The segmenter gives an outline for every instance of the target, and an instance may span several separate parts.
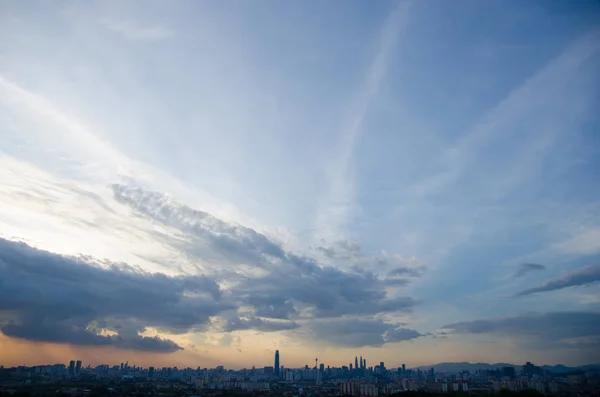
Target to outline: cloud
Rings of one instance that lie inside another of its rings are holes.
[[[404,266],[400,266],[402,267],[397,267],[389,271],[387,274],[388,277],[400,276],[404,276],[415,277],[421,276],[424,270],[423,268],[419,268]]]
[[[227,318],[223,327],[223,331],[227,332],[252,329],[264,332],[291,330],[298,328],[299,324],[292,321],[279,321],[259,318],[252,316],[243,318],[241,317],[231,317]]]
[[[158,273],[148,273],[126,264],[98,263],[88,258],[73,258],[35,249],[23,243],[0,239],[0,330],[7,335],[31,340],[89,345],[110,345],[121,348],[162,352],[179,350],[180,346],[166,339],[139,336],[149,326],[162,332],[181,333],[205,328],[211,317],[235,307],[223,299],[219,285],[213,280],[205,276],[168,276]],[[110,335],[102,335],[103,331],[110,331]]]
[[[519,264],[519,269],[517,271],[512,277],[513,279],[522,277],[531,272],[545,270],[546,266],[540,264],[530,263],[524,263],[520,265]]]
[[[160,193],[148,191],[142,188],[125,185],[112,185],[115,199],[157,222],[181,230],[190,242],[183,248],[188,255],[218,259],[219,271],[232,286],[231,291],[232,297],[238,304],[254,307],[256,317],[281,319],[338,317],[343,315],[388,313],[411,310],[416,303],[410,296],[389,297],[385,287],[390,283],[359,267],[348,272],[332,266],[320,266],[315,259],[287,251],[277,242],[251,228],[227,223],[205,212],[196,210],[181,204]],[[241,271],[239,263],[261,268],[262,272],[256,275]],[[345,251],[357,252],[356,245],[341,243],[337,247],[344,247]]]
[[[271,308],[275,309],[278,318],[293,318],[297,317],[312,318],[337,317],[344,315],[387,313],[403,311],[410,311],[417,303],[410,297],[389,297],[384,288],[385,282],[368,273],[355,273],[345,272],[333,267],[317,267],[308,269],[289,269],[283,268],[279,271],[272,271],[266,277],[248,278],[239,283],[234,290],[243,303],[252,304],[263,314],[267,314]],[[260,296],[260,303],[256,300]]]
[[[424,273],[426,268],[417,257],[403,257],[397,254],[389,254],[384,251],[380,251],[381,257],[373,257],[366,255],[359,243],[342,239],[338,239],[332,245],[324,245],[316,247],[316,251],[324,256],[327,263],[335,263],[340,262],[346,264],[349,268],[358,273],[365,273],[365,269],[372,269],[372,272],[382,275],[381,280],[382,286],[386,287],[395,288],[403,287],[409,284],[413,278],[421,277]]]
[[[218,263],[221,267],[224,261],[231,265],[242,263],[263,267],[269,267],[271,263],[268,258],[286,259],[286,254],[281,246],[263,234],[259,233],[253,229],[228,223],[206,212],[196,210],[182,204],[159,192],[149,191],[137,186],[120,184],[113,184],[112,188],[114,198],[119,202],[129,206],[139,213],[165,225],[178,229],[185,233],[188,244],[181,247],[187,254]]]
[[[404,328],[394,328],[385,332],[384,337],[386,343],[406,341],[414,339],[420,337],[424,335],[415,330]]]
[[[328,258],[333,259],[353,259],[355,260],[361,258],[364,254],[361,246],[358,242],[354,242],[342,239],[337,239],[332,245],[328,246],[319,246],[315,249]]]
[[[104,21],[104,25],[110,30],[117,33],[130,40],[151,41],[165,40],[174,36],[174,32],[170,29],[164,26],[159,25],[155,26],[140,26],[130,21]]]
[[[241,342],[241,338],[239,336],[235,336],[229,333],[226,333],[219,339],[218,344],[219,346],[228,347],[234,345],[238,346]]]
[[[122,348],[161,351],[172,351],[180,347],[166,339],[142,337],[143,332],[151,327],[162,333],[184,333],[211,329],[215,324],[220,332],[252,329],[264,332],[296,330],[320,319],[335,319],[343,317],[412,311],[416,303],[411,297],[391,295],[385,290],[389,283],[374,273],[358,267],[346,271],[332,266],[322,266],[314,259],[285,250],[281,244],[254,229],[228,223],[205,212],[195,210],[179,203],[160,193],[126,185],[112,185],[113,197],[142,215],[141,220],[157,222],[182,233],[165,243],[181,242],[180,251],[187,256],[213,258],[216,266],[207,269],[207,275],[187,275],[169,276],[158,273],[149,273],[128,265],[96,260],[90,257],[68,257],[36,249],[24,244],[6,240],[0,240],[3,291],[0,311],[12,314],[0,323],[3,332],[12,337],[78,344],[109,345]],[[389,326],[375,334],[377,342],[385,332],[390,341],[400,337]],[[340,244],[349,251],[357,252],[354,245]],[[227,286],[222,288],[216,280]]]
[[[551,345],[557,348],[557,344],[574,345],[573,340],[582,339],[588,340],[600,336],[600,313],[594,312],[550,312],[548,313],[528,313],[517,316],[493,319],[487,319],[454,323],[442,327],[445,331],[451,334],[495,334],[507,337],[517,337],[522,338],[528,343],[534,342],[538,345],[547,347]]]
[[[309,332],[305,337],[324,341],[329,344],[342,347],[361,347],[366,346],[379,347],[387,343],[406,341],[414,339],[424,335],[414,330],[403,328],[400,325],[377,319],[341,318],[315,321],[306,326]]]
[[[112,346],[117,348],[160,353],[168,353],[184,349],[171,340],[161,338],[157,336],[151,337],[137,335],[132,337],[124,338],[119,335],[100,335],[80,326],[77,322],[62,321],[59,323],[52,323],[49,325],[40,324],[36,322],[20,324],[16,324],[10,323],[2,326],[0,329],[4,335],[12,337],[35,341],[59,343],[66,343],[74,345],[101,346]]]
[[[382,268],[382,270],[387,269],[386,275],[383,279],[385,284],[391,287],[399,287],[408,285],[412,279],[422,276],[426,272],[426,267],[422,265],[420,260],[414,257],[410,258],[404,258],[399,255],[384,255],[384,258],[377,258],[376,261],[378,267]]]
[[[354,201],[355,189],[352,172],[352,158],[354,154],[356,143],[360,138],[368,112],[378,95],[385,81],[389,66],[399,43],[408,26],[411,3],[407,1],[398,3],[390,13],[382,27],[375,48],[375,55],[365,74],[365,78],[353,101],[348,109],[339,138],[339,146],[332,158],[333,162],[327,171],[328,187],[321,201],[316,221],[316,230],[327,237],[336,236],[356,205]]]
[[[548,281],[537,287],[529,288],[521,291],[514,295],[517,297],[529,295],[541,292],[547,292],[572,287],[589,285],[600,282],[600,265],[591,265],[566,274],[558,278]]]
[[[596,227],[597,228],[590,228],[581,232],[580,232],[567,240],[554,245],[555,250],[562,253],[585,255],[594,254],[600,252],[600,228]]]

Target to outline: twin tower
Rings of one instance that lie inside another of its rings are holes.
[[[364,357],[360,356],[360,367],[359,365],[358,358],[359,357],[355,356],[355,360],[354,367],[356,369],[365,369],[366,367],[366,359],[363,360],[363,358]]]

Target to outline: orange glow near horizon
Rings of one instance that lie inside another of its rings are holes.
[[[23,365],[29,366],[59,363],[67,364],[71,360],[81,360],[85,366],[104,364],[115,365],[128,361],[130,365],[163,367],[196,368],[214,367],[221,365],[231,369],[258,367],[273,365],[273,356],[276,348],[280,350],[282,366],[297,368],[306,365],[313,366],[315,356],[326,365],[337,366],[348,365],[356,355],[361,355],[367,359],[370,365],[375,365],[382,361],[390,368],[398,367],[403,363],[410,367],[423,366],[441,362],[487,362],[486,358],[493,354],[496,358],[495,362],[509,362],[518,364],[531,359],[531,353],[509,344],[500,349],[493,345],[468,343],[464,341],[443,341],[423,340],[413,343],[403,343],[380,348],[371,347],[315,350],[281,340],[275,348],[275,340],[262,334],[248,333],[244,337],[245,343],[240,346],[221,346],[209,343],[196,346],[190,346],[185,350],[172,353],[157,353],[123,350],[111,347],[76,346],[65,344],[34,342],[11,338],[0,334],[0,364],[8,367]],[[534,361],[546,364],[559,364],[552,361],[551,355],[538,354]],[[565,357],[563,364],[578,365]]]

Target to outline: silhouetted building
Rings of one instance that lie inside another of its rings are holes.
[[[523,367],[523,375],[530,377],[531,376],[536,375],[540,375],[541,373],[541,368],[536,366],[530,362],[527,362]]]
[[[402,373],[405,374],[406,372],[406,365],[404,364],[402,364]]]
[[[73,360],[71,360],[69,364],[69,375],[72,376],[75,374],[75,361]]]
[[[511,379],[515,377],[515,368],[513,367],[503,367],[502,370],[502,376],[511,378]]]
[[[270,375],[274,374],[274,367],[270,366],[265,366],[264,369],[264,373]]]
[[[75,374],[80,374],[82,365],[82,362],[79,360],[76,361]]]
[[[154,378],[154,369],[155,371],[154,367],[149,367],[148,372],[149,378]]]
[[[354,368],[358,369],[359,367],[358,361],[358,357],[356,355],[355,358]]]
[[[275,375],[276,377],[280,377],[280,363],[279,350],[276,350],[275,354],[274,363],[274,369]]]

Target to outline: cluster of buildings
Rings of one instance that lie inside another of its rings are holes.
[[[314,366],[306,365],[302,368],[287,368],[281,365],[279,351],[275,351],[273,366],[238,370],[227,370],[222,365],[215,368],[139,367],[126,362],[119,365],[103,365],[82,367],[82,362],[73,360],[67,366],[63,364],[30,367],[0,368],[0,387],[7,382],[30,384],[37,382],[72,381],[115,382],[138,383],[156,389],[172,388],[174,384],[188,390],[190,396],[196,395],[201,391],[237,390],[251,392],[287,391],[290,396],[328,395],[366,397],[391,395],[407,391],[424,391],[437,394],[467,393],[475,395],[510,391],[535,390],[546,395],[550,395],[572,390],[598,389],[600,384],[600,373],[575,373],[562,376],[549,373],[530,363],[518,368],[513,366],[470,373],[466,370],[455,373],[437,373],[433,367],[427,370],[407,369],[405,363],[396,368],[387,368],[384,362],[368,367],[366,358],[356,356],[353,362],[341,367],[326,366],[315,359]]]

